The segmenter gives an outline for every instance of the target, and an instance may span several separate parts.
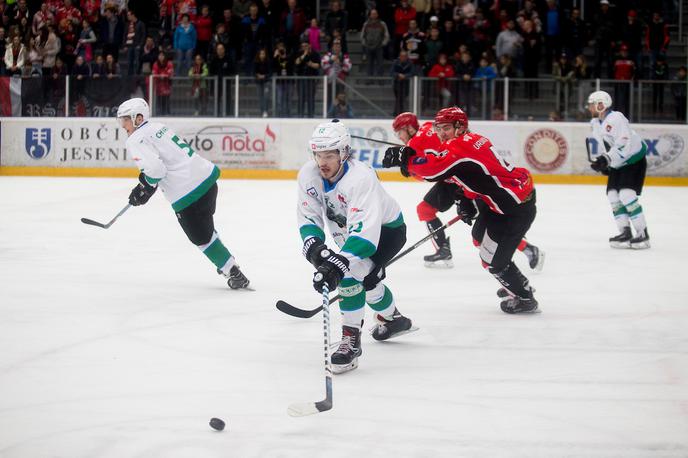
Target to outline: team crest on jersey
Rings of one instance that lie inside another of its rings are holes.
[[[342,194],[337,194],[337,198],[343,205],[347,205],[347,202],[345,198]]]
[[[315,188],[313,187],[311,187],[306,190],[307,194],[314,198],[318,198],[318,194]]]
[[[51,147],[51,128],[27,128],[25,132],[25,150],[30,157],[34,159],[42,159],[50,153]]]

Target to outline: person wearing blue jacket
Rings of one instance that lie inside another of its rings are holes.
[[[184,14],[181,19],[180,23],[175,30],[173,41],[173,46],[176,53],[177,75],[187,75],[192,62],[193,52],[196,47],[197,41],[197,34],[194,26],[190,21],[188,14]]]

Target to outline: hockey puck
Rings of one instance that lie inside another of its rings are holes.
[[[217,418],[211,418],[209,422],[209,425],[214,429],[218,431],[220,431],[224,430],[225,426],[225,422],[221,419]]]

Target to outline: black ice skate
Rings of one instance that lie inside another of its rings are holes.
[[[527,298],[516,296],[509,297],[502,301],[500,305],[502,311],[509,314],[528,313],[535,313],[539,312],[538,303],[532,295]]]
[[[639,234],[630,240],[630,247],[633,249],[646,249],[650,248],[649,234],[646,228]]]
[[[450,246],[449,238],[447,238],[445,242],[439,245],[437,252],[435,254],[424,256],[425,266],[432,268],[452,268],[453,266],[452,256]]]
[[[413,326],[411,320],[401,315],[395,308],[393,315],[388,319],[379,314],[374,315],[378,323],[371,331],[371,335],[375,340],[382,341],[397,337],[401,335],[416,331],[418,328]]]
[[[356,328],[347,326],[342,326],[342,339],[338,349],[331,356],[332,368],[333,374],[339,374],[353,370],[358,367],[358,357],[362,355],[362,351],[360,343],[360,338],[361,330]]]
[[[246,276],[242,273],[238,266],[239,265],[234,264],[230,270],[229,275],[224,274],[220,269],[217,270],[218,274],[220,274],[228,278],[227,285],[232,289],[250,289],[248,287],[250,282]]]
[[[545,258],[545,252],[539,249],[537,246],[527,243],[525,248],[523,252],[528,258],[529,267],[537,272],[542,271]]]
[[[619,235],[609,238],[609,243],[612,248],[630,248],[630,244],[632,237],[632,235],[630,227],[625,227]]]

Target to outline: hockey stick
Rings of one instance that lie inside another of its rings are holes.
[[[587,157],[589,162],[592,163],[595,161],[592,158],[592,156],[590,144],[592,140],[593,139],[587,138],[586,137],[585,144],[587,152]]]
[[[276,308],[285,314],[300,318],[310,318],[323,310],[323,306],[320,306],[315,309],[311,310],[300,309],[282,300],[278,300],[276,304]],[[461,219],[461,216],[456,216],[442,226],[431,232],[413,245],[400,253],[388,262],[384,267],[385,269],[401,258],[403,257],[431,238],[437,233],[449,227]],[[338,301],[342,296],[338,295],[329,300],[328,305]]]
[[[96,221],[86,218],[81,218],[81,222],[88,225],[91,225],[107,229],[122,215],[131,207],[131,204],[127,204],[111,221],[106,224],[100,223]]]
[[[389,145],[394,146],[404,146],[404,145],[397,143],[390,142],[361,136],[353,135],[351,135],[351,138],[366,140],[372,143],[377,143]]]
[[[322,291],[323,326],[324,338],[325,379],[326,395],[324,400],[316,402],[307,402],[291,404],[287,411],[290,416],[295,417],[300,417],[326,411],[331,409],[333,405],[332,386],[332,367],[329,355],[330,347],[330,323],[329,302],[328,298],[329,294],[328,286],[324,285]]]

